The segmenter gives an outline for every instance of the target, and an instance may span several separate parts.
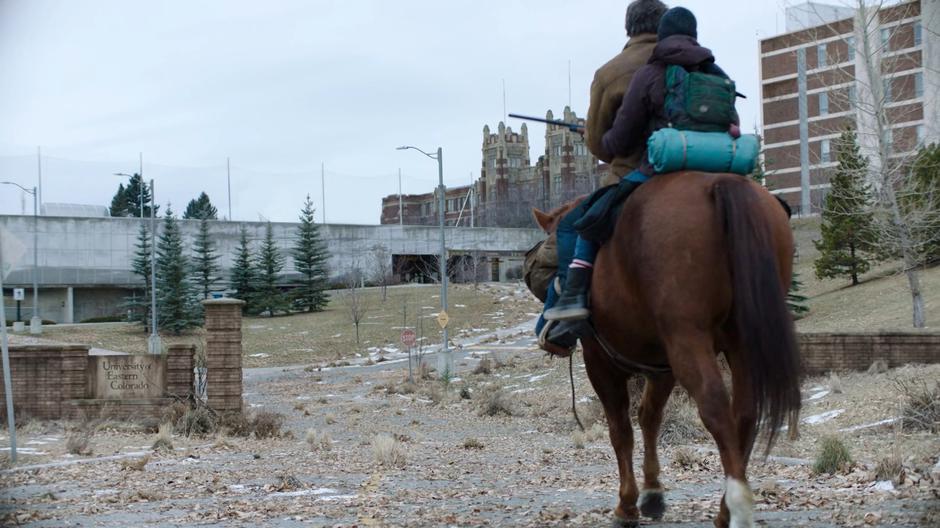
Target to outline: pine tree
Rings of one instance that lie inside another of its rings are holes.
[[[116,193],[112,199],[111,205],[109,211],[111,217],[125,217],[129,216],[128,211],[127,192],[122,182]]]
[[[926,266],[940,262],[940,145],[932,144],[921,149],[912,166],[910,180],[901,192],[899,198],[903,212],[911,221],[911,237],[918,254],[918,260]]]
[[[193,258],[193,268],[195,279],[195,283],[204,300],[209,298],[215,284],[220,281],[218,260],[220,256],[216,253],[215,244],[211,237],[209,219],[203,218],[200,222],[199,230],[193,244],[195,254]]]
[[[141,203],[141,199],[143,200],[144,217],[149,218],[151,214],[151,203],[152,197],[151,190],[148,184],[142,181],[141,176],[136,173],[130,177],[128,185],[125,189],[126,212],[126,216],[133,217],[140,217]],[[155,212],[159,214],[159,206],[156,206]],[[141,197],[141,186],[143,186],[143,196]]]
[[[286,312],[288,308],[287,298],[278,285],[279,275],[284,266],[284,259],[277,247],[274,237],[272,224],[267,222],[266,233],[256,264],[257,289],[254,298],[254,306],[260,313],[267,312],[272,316],[280,312]]]
[[[157,304],[160,327],[171,330],[178,336],[182,330],[199,325],[201,321],[201,311],[198,305],[196,293],[189,279],[189,266],[183,251],[183,242],[181,230],[178,221],[168,206],[164,220],[164,226],[157,245]]]
[[[199,196],[195,199],[191,200],[184,211],[182,219],[202,219],[217,220],[217,209],[212,205],[208,196],[205,192],[201,192]]]
[[[853,285],[859,284],[859,275],[866,273],[879,255],[873,231],[873,215],[869,207],[870,186],[866,183],[867,161],[860,155],[855,133],[847,130],[842,135],[837,146],[838,156],[838,166],[832,179],[830,192],[826,197],[822,213],[821,240],[813,241],[821,256],[815,261],[815,271],[818,278],[850,277]]]
[[[129,319],[136,322],[141,322],[146,330],[150,317],[152,284],[151,271],[152,267],[151,252],[151,238],[150,231],[146,222],[141,222],[132,261],[132,272],[139,277],[143,287],[143,296],[137,296],[126,299],[125,306],[131,311]]]
[[[234,296],[246,302],[243,308],[243,312],[253,312],[255,294],[257,283],[249,239],[247,229],[243,226],[240,233],[239,245],[236,251],[231,272],[230,286],[234,291]]]
[[[787,297],[787,304],[791,313],[797,320],[809,312],[809,308],[806,303],[808,299],[799,292],[802,290],[802,284],[798,278],[798,274],[794,271],[792,275],[791,282]]]
[[[310,312],[322,311],[327,305],[328,297],[325,292],[328,285],[328,276],[327,263],[328,255],[325,244],[320,236],[319,225],[314,222],[314,211],[312,202],[308,194],[301,213],[297,241],[292,252],[295,269],[301,274],[301,278],[293,293],[293,304],[297,309]]]

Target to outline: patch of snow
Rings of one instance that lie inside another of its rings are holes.
[[[295,398],[298,400],[312,400],[312,397],[310,396],[299,396]]]
[[[26,441],[26,445],[45,445],[49,443],[50,442],[38,440],[32,440],[27,442]]]
[[[880,481],[871,486],[871,489],[876,491],[891,492],[895,491],[894,484],[889,480],[884,481]]]
[[[591,397],[585,396],[577,400],[578,403],[588,403],[592,401]]]
[[[818,414],[809,416],[803,419],[802,423],[813,425],[819,424],[833,419],[845,412],[845,409],[837,409]]]
[[[275,498],[298,497],[314,495],[314,496],[325,495],[329,495],[336,496],[337,491],[330,488],[317,488],[315,489],[302,490],[287,492],[276,492],[268,495],[269,498]]]
[[[119,490],[110,488],[107,488],[103,489],[94,490],[92,495],[97,496],[112,495],[120,493],[119,492]]]
[[[458,304],[456,304],[455,307],[458,308],[466,308],[466,305]]]
[[[249,357],[256,358],[265,358],[270,357],[270,355],[266,353],[258,353],[254,354],[250,354]]]
[[[336,334],[330,337],[334,338],[337,338],[342,337],[343,334],[341,332],[340,334]]]
[[[818,400],[830,394],[830,390],[823,390],[823,391],[812,394],[806,401],[811,401]]]
[[[552,373],[550,372],[540,375],[536,375],[529,378],[528,381],[531,383],[538,381],[547,377]]]
[[[513,390],[510,394],[519,394],[528,392],[532,392],[536,390],[535,388],[524,388],[522,389]]]
[[[249,325],[248,324],[247,329],[253,330],[266,329],[267,327],[266,325],[262,325],[256,324],[254,325]]]
[[[40,451],[34,448],[21,447],[17,449],[17,454],[39,456],[49,454],[43,451]],[[0,451],[8,452],[12,449],[9,447],[0,447]]]
[[[896,422],[900,420],[900,418],[891,418],[872,423],[853,426],[846,428],[840,429],[839,432],[850,432],[891,424]]]
[[[250,403],[249,406],[251,408],[256,408],[264,406],[262,404]]]

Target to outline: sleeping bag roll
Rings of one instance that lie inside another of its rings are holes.
[[[725,132],[701,132],[664,128],[652,134],[648,141],[648,158],[656,173],[660,174],[686,170],[747,175],[753,171],[758,157],[759,143],[757,136],[748,133],[737,139]]]

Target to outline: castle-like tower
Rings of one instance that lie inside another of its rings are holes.
[[[509,197],[510,182],[517,179],[520,170],[530,166],[529,152],[528,131],[526,124],[522,124],[520,133],[514,133],[511,128],[500,121],[497,134],[492,134],[488,125],[484,126],[483,133],[481,176],[478,191],[481,202],[495,201]]]

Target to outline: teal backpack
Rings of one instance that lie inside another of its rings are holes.
[[[734,82],[726,77],[696,71],[690,72],[680,65],[668,65],[666,69],[666,93],[664,107],[667,127],[683,130],[706,132],[726,132],[731,124],[737,121],[737,114],[735,109],[736,91]]]

